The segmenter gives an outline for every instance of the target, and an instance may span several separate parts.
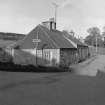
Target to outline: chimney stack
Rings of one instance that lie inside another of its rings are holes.
[[[56,23],[54,18],[50,18],[49,21],[42,22],[42,25],[46,27],[47,28],[52,31],[52,30],[56,30]]]

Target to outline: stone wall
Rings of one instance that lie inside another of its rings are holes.
[[[88,58],[89,56],[89,51],[88,47],[85,47],[81,46],[83,47],[78,46],[78,53],[79,61],[82,61]]]
[[[60,65],[63,67],[68,67],[72,64],[74,64],[78,62],[78,57],[77,50],[75,49],[61,49],[60,52]]]

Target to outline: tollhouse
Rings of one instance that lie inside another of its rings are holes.
[[[51,19],[51,20],[44,22],[43,23],[37,26],[30,32],[27,35],[23,40],[19,41],[16,43],[12,45],[7,47],[9,53],[12,55],[13,61],[15,64],[26,65],[42,66],[63,67],[68,67],[72,64],[77,63],[78,61],[77,56],[78,58],[77,49],[77,45],[72,41],[63,35],[63,32],[57,30],[56,27],[56,23],[55,21]]]

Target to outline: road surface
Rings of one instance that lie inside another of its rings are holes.
[[[78,68],[75,67],[75,71],[80,71],[79,74],[79,75],[68,72],[62,73],[32,73],[26,72],[28,73],[10,72],[6,72],[0,71],[0,105],[105,105],[105,74],[99,74],[103,76],[102,77],[97,75],[98,76],[89,76],[89,74],[91,74],[90,71],[97,71],[97,69],[103,71],[105,70],[104,68],[105,64],[105,56],[101,55],[100,55],[93,60],[89,61],[91,63],[86,62],[79,65],[78,64]],[[85,71],[88,70],[87,74],[88,76],[86,76],[86,73],[83,73],[82,72],[84,68]]]
[[[75,66],[74,64],[73,69],[76,74],[85,75],[92,76],[96,76],[98,71],[105,72],[105,55],[97,55],[97,56],[90,59],[86,61]]]

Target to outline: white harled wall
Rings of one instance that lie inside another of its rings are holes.
[[[24,58],[22,60],[24,59],[24,62],[28,60],[28,61],[31,65],[31,61],[33,65],[33,62],[31,60],[32,55],[34,60],[35,59],[34,56],[35,58],[37,54],[37,59],[38,57],[37,62],[38,65],[49,66],[58,66],[60,62],[60,49],[45,49],[41,50],[31,49],[21,49],[17,50],[11,49],[11,56],[12,54],[14,61],[18,61],[18,63],[21,62],[22,64],[22,61],[19,61],[19,60],[18,57],[14,57],[15,56],[20,56],[18,55],[22,53],[17,53],[20,51],[18,50],[29,53],[30,54],[30,58],[29,55],[27,59],[27,54],[25,58],[25,52],[23,57],[23,55],[19,55]],[[17,58],[18,60],[16,60]],[[39,59],[41,60],[38,60]]]

